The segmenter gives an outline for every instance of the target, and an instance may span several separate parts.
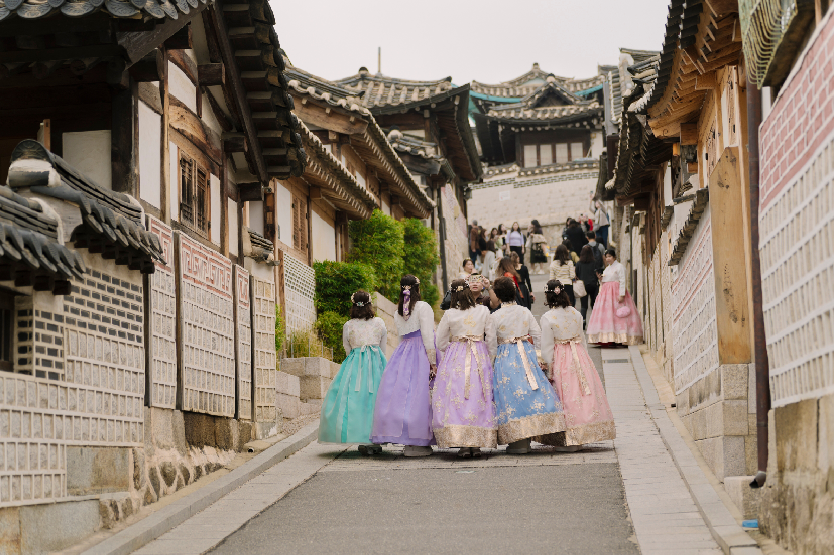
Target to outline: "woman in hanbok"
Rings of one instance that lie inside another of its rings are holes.
[[[489,309],[485,306],[477,304],[465,280],[454,280],[451,285],[451,308],[445,312],[437,331],[437,343],[440,361],[432,392],[433,411],[432,426],[438,446],[442,448],[459,447],[458,457],[480,456],[480,447],[497,447],[496,422],[492,392],[493,375],[491,359],[495,352],[490,352],[484,340],[484,335],[493,336]]]
[[[369,444],[377,393],[386,363],[384,352],[387,339],[387,331],[384,321],[375,315],[369,294],[359,289],[351,297],[352,306],[350,313],[351,318],[343,327],[343,344],[347,356],[329,389],[322,404],[319,433],[319,443],[362,443],[358,450],[365,455],[381,451],[381,446]]]
[[[548,374],[563,405],[566,427],[565,432],[540,436],[535,441],[556,446],[560,450],[574,451],[580,449],[581,445],[615,438],[615,424],[603,387],[596,369],[582,342],[583,322],[581,314],[569,304],[569,299],[562,284],[556,280],[549,280],[546,286],[546,304],[552,308],[541,317],[542,339],[541,351],[544,362],[542,366]]]
[[[608,249],[603,258],[606,267],[601,277],[601,285],[589,320],[587,324],[588,343],[607,344],[637,345],[643,342],[643,335],[642,324],[631,296],[626,288],[626,274],[625,269],[616,259],[616,253],[614,249]]]
[[[487,337],[487,342],[491,351],[498,350],[494,363],[493,389],[497,415],[497,444],[508,444],[507,452],[513,454],[529,452],[532,437],[565,431],[565,422],[560,400],[538,363],[536,347],[541,345],[541,328],[529,309],[517,304],[515,300],[515,285],[509,277],[501,277],[494,282],[493,290],[502,303],[500,308],[490,316],[493,324]]]
[[[431,306],[420,300],[420,280],[412,275],[405,275],[401,280],[401,287],[397,311],[394,318],[400,340],[400,344],[392,355],[383,375],[375,406],[371,440],[376,444],[392,443],[405,445],[404,456],[425,456],[431,454],[434,441],[431,426],[430,377],[436,368],[436,356],[434,326],[434,314]]]

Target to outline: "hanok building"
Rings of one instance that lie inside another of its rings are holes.
[[[603,198],[615,201],[622,215],[612,231],[620,246],[620,257],[633,271],[631,283],[644,324],[645,341],[677,393],[677,411],[717,478],[724,482],[756,471],[756,430],[752,334],[750,207],[748,198],[746,80],[742,68],[738,7],[732,2],[711,4],[672,0],[661,53],[628,67],[633,88],[623,96],[620,127],[613,175],[598,191]]]
[[[302,143],[309,157],[308,169],[300,176],[279,180],[275,188],[276,200],[274,207],[276,226],[282,232],[276,242],[287,270],[292,268],[296,275],[292,280],[284,280],[283,297],[288,329],[304,329],[314,323],[313,289],[307,291],[296,287],[313,283],[314,274],[311,267],[313,261],[330,260],[341,261],[346,259],[348,248],[348,221],[368,218],[375,207],[397,219],[408,218],[429,219],[435,205],[395,151],[372,114],[361,102],[362,93],[356,93],[332,82],[290,65],[285,73],[296,111],[303,123]],[[309,275],[308,279],[298,279],[303,275]]]
[[[271,8],[262,0],[236,5],[234,1],[146,2],[41,2],[25,0],[6,3],[0,10],[0,178],[13,189],[0,188],[2,321],[0,393],[0,448],[7,456],[0,472],[0,511],[4,522],[19,522],[24,552],[58,551],[94,530],[176,490],[224,462],[251,437],[263,437],[276,432],[274,327],[276,286],[269,213],[262,207],[275,205],[270,181],[304,173],[306,161],[300,122],[293,114]],[[49,530],[31,530],[30,505],[42,505],[39,514],[50,522]]]
[[[393,145],[406,167],[436,206],[430,213],[431,227],[437,234],[440,248],[441,268],[437,282],[444,290],[457,273],[462,259],[468,256],[467,217],[467,200],[470,184],[479,180],[482,174],[475,141],[468,121],[469,85],[455,86],[449,77],[436,81],[417,81],[394,78],[379,74],[373,75],[363,66],[357,74],[335,82],[358,98],[360,106],[368,109]],[[380,191],[383,207],[394,207],[409,201],[392,188]]]
[[[472,114],[485,168],[483,182],[474,186],[470,206],[482,225],[494,226],[518,221],[525,230],[531,219],[537,219],[545,227],[551,243],[559,243],[565,219],[589,212],[590,198],[596,187],[599,167],[598,159],[604,146],[604,74],[581,80],[559,77],[541,70],[538,64],[534,64],[531,70],[514,79],[497,84],[472,83]]]

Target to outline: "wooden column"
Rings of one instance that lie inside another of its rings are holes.
[[[169,139],[169,115],[168,80],[168,59],[167,52],[163,52],[163,69],[162,78],[159,83],[162,106],[161,129],[161,157],[160,206],[162,219],[167,225],[171,226],[171,208],[170,203],[171,193],[170,195],[171,187],[176,185],[177,181],[177,175],[169,175],[170,162]]]
[[[136,97],[138,93],[136,83],[131,79],[127,88],[123,90],[117,89],[112,96],[111,129],[111,181],[113,190],[131,195],[138,196],[136,189],[136,168],[134,152],[134,138],[136,123]]]
[[[743,263],[745,259],[745,243],[741,226],[743,209],[738,149],[737,145],[725,148],[709,178],[710,200],[710,216],[712,236],[717,332],[720,364],[734,364],[749,363],[751,359],[750,327],[746,269]]]
[[[312,266],[313,262],[312,244],[313,240],[312,223],[312,201],[313,199],[310,193],[312,187],[308,187],[307,202],[307,212],[306,216],[307,220],[307,251],[308,265]]]

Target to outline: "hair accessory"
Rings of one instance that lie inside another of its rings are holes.
[[[416,285],[420,285],[420,281],[419,278],[415,277]]]
[[[410,291],[410,285],[405,285],[403,286],[402,287],[403,291]]]
[[[355,293],[351,295],[351,302],[357,306],[359,307],[363,307],[365,303],[361,301],[355,301],[354,298]]]
[[[406,285],[403,292],[402,313],[403,317],[407,320],[409,316],[410,312],[410,287]]]
[[[464,290],[464,287],[462,286],[457,286],[455,289],[456,292],[460,292]]]

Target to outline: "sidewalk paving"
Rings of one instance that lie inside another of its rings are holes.
[[[140,522],[88,552],[98,554],[135,552],[139,554],[199,554],[214,550],[222,554],[245,550],[252,553],[314,552],[333,541],[323,523],[348,536],[377,535],[377,544],[369,550],[418,548],[430,527],[450,533],[465,533],[473,545],[483,541],[482,549],[525,547],[530,551],[542,550],[544,545],[496,513],[477,511],[478,501],[526,512],[548,526],[559,526],[564,537],[557,550],[567,553],[594,553],[587,543],[594,535],[609,552],[639,552],[645,555],[665,554],[698,555],[714,554],[751,555],[761,552],[750,535],[743,531],[720,497],[661,402],[637,348],[591,349],[600,367],[617,427],[617,440],[595,444],[578,453],[559,453],[540,445],[529,455],[508,455],[503,448],[485,451],[480,459],[456,459],[453,450],[438,450],[429,458],[404,458],[401,447],[387,445],[381,456],[363,457],[351,446],[310,444],[278,464],[258,463],[259,472],[248,469],[249,477],[218,485],[230,490],[207,507],[206,494],[199,492],[179,503],[180,512],[167,522]],[[282,443],[310,442],[315,435],[316,421]],[[458,499],[433,500],[432,487],[454,490]],[[416,529],[396,514],[404,504],[419,523]],[[488,520],[478,523],[486,527],[472,529],[466,516],[471,511]],[[343,552],[367,552],[370,546],[346,542]],[[432,545],[434,551],[453,553],[464,545]],[[370,511],[351,527],[361,505]],[[325,506],[329,516],[320,521]]]

